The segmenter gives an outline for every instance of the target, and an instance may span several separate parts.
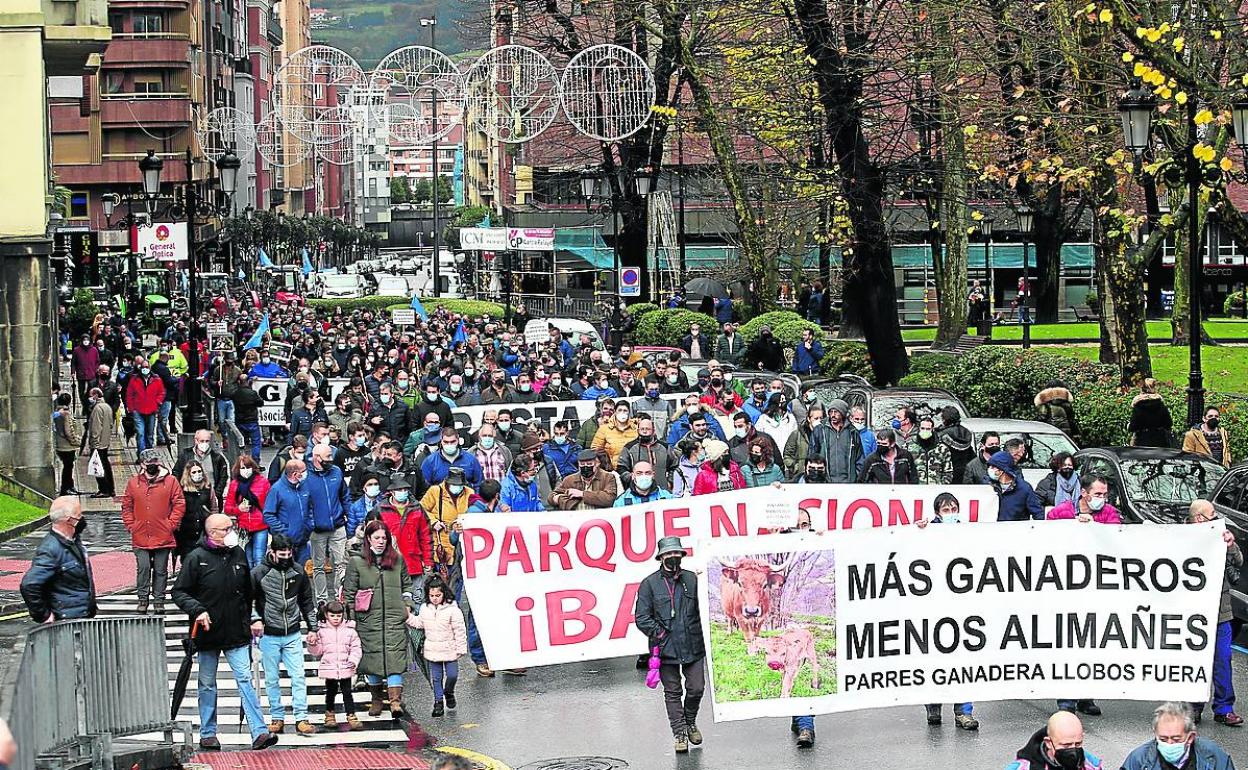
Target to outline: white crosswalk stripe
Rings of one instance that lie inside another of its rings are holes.
[[[279,745],[290,747],[325,747],[345,745],[383,745],[389,747],[406,743],[409,737],[384,710],[382,717],[368,717],[367,710],[369,694],[354,691],[357,713],[364,727],[358,731],[348,731],[344,725],[345,715],[340,694],[335,707],[340,725],[336,732],[323,730],[325,681],[316,675],[317,665],[315,658],[305,656],[305,665],[308,699],[309,721],[319,729],[317,734],[305,737],[297,734],[291,707],[289,674],[282,669],[279,677],[285,710],[286,727]],[[242,713],[237,683],[223,659],[219,665],[217,684],[218,693],[217,706],[218,738],[226,749],[248,747],[251,741]],[[171,692],[184,656],[182,641],[188,631],[187,617],[168,601],[165,606],[165,651]],[[198,662],[193,664],[185,698],[179,708],[178,720],[192,725],[197,735],[200,724],[196,694]],[[99,599],[99,612],[102,617],[132,614],[138,609],[134,596],[106,596]],[[258,649],[254,649],[256,664],[254,685],[259,693],[263,712],[268,719],[267,697]]]

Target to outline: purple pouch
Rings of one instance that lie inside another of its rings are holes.
[[[654,646],[649,659],[649,668],[646,679],[646,686],[651,689],[657,688],[660,683],[660,663],[659,646]]]

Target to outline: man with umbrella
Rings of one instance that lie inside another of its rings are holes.
[[[267,729],[250,675],[250,638],[263,632],[263,623],[258,619],[252,622],[253,588],[246,558],[230,518],[223,514],[213,514],[206,519],[201,543],[186,557],[172,593],[173,600],[189,617],[199,668],[197,691],[201,727],[200,748],[206,750],[220,750],[221,744],[217,737],[217,672],[220,656],[224,655],[235,679],[255,750],[263,750],[277,743],[279,738]],[[190,668],[185,662],[175,684],[174,701],[175,713],[184,694]]]

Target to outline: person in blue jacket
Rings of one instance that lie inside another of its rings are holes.
[[[998,451],[988,460],[988,476],[999,496],[999,506],[998,521],[1010,521],[1042,520],[1046,517],[1043,506],[1030,483],[1026,481],[1011,455],[1005,451]]]
[[[377,518],[381,499],[381,476],[375,471],[368,471],[363,474],[362,488],[362,494],[352,502],[348,512],[347,525],[348,536],[353,539],[362,538],[362,526],[371,518]]]
[[[560,421],[553,424],[551,438],[542,445],[542,453],[548,463],[555,468],[560,479],[569,475],[574,475],[579,472],[577,456],[583,448],[569,436],[569,424],[565,421]]]
[[[634,464],[631,474],[629,487],[614,501],[614,507],[621,507],[629,505],[650,503],[659,500],[671,499],[675,497],[671,492],[655,484],[655,473],[652,465],[645,461],[639,461]]]
[[[699,411],[683,414],[671,423],[668,431],[667,442],[668,446],[675,446],[688,435],[692,435],[700,441],[709,438],[715,438],[726,443],[727,441],[718,420],[709,418],[705,412],[700,411],[701,407],[696,404],[685,409],[698,409]]]
[[[313,566],[312,583],[317,603],[327,603],[338,596],[340,586],[345,578],[346,564],[345,546],[347,538],[346,522],[351,500],[343,471],[333,461],[333,450],[328,444],[317,444],[312,451],[311,465],[303,484],[309,491],[310,547]],[[328,585],[324,567],[330,562],[333,566],[333,583]]]
[[[609,377],[609,373],[605,371],[597,371],[592,373],[592,384],[583,391],[580,396],[580,400],[592,400],[596,401],[600,398],[618,398],[619,394],[616,389],[610,386]]]
[[[1234,770],[1235,765],[1228,753],[1212,740],[1197,735],[1193,714],[1186,703],[1168,702],[1156,707],[1152,720],[1154,737],[1131,752],[1122,764],[1122,770],[1171,770],[1181,768],[1195,770]]]
[[[436,451],[432,451],[424,460],[421,466],[421,472],[428,487],[442,483],[447,478],[450,467],[458,467],[464,471],[466,484],[474,490],[479,487],[483,478],[482,466],[474,454],[462,451],[460,433],[453,427],[444,427],[441,432],[440,443]]]
[[[91,566],[80,536],[85,524],[80,504],[77,496],[63,496],[55,499],[49,508],[50,530],[38,546],[29,569],[21,579],[20,591],[32,619],[36,622],[94,617],[97,611],[94,580]]]
[[[819,340],[815,339],[812,329],[806,328],[801,331],[801,340],[796,347],[793,359],[792,372],[799,375],[813,375],[819,371],[820,363],[824,355],[824,349]]]
[[[284,534],[290,538],[295,547],[295,558],[298,563],[305,563],[310,557],[309,541],[311,532],[310,497],[308,485],[304,483],[307,473],[305,462],[298,459],[291,459],[286,463],[281,477],[273,485],[265,501],[263,516],[271,534]]]
[[[541,498],[535,478],[536,472],[532,461],[527,455],[521,454],[513,461],[511,469],[502,481],[500,494],[501,504],[506,506],[511,512],[543,511],[546,509]]]
[[[251,367],[247,374],[251,378],[289,378],[289,372],[272,359],[268,349],[261,351],[260,360]]]

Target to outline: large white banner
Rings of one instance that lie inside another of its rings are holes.
[[[288,425],[284,409],[288,386],[288,378],[267,378],[255,377],[253,381],[253,387],[263,400],[263,404],[258,408],[258,424],[262,426],[284,426]]]
[[[508,229],[501,227],[471,227],[469,228],[459,228],[460,244],[462,249],[467,250],[504,251],[508,249]]]
[[[799,508],[809,512],[814,529],[840,530],[902,525],[932,516],[935,497],[950,492],[958,501],[962,517],[971,522],[996,521],[997,497],[988,485],[937,487],[932,486],[824,485],[791,484],[720,493],[596,511],[465,514],[463,521],[464,575],[476,622],[491,665],[502,669],[553,664],[637,654],[646,650],[645,638],[633,624],[633,608],[639,583],[656,568],[654,548],[661,537],[678,536],[694,551],[690,564],[700,564],[702,543],[718,538],[742,538],[783,525],[795,526]]]
[[[1207,701],[1226,551],[1221,525],[1115,526],[1056,521],[840,532],[817,535],[774,535],[703,543],[708,570],[698,579],[716,721],[918,704],[1026,698],[1099,698],[1155,701]],[[741,607],[764,607],[761,623],[751,624]]]

